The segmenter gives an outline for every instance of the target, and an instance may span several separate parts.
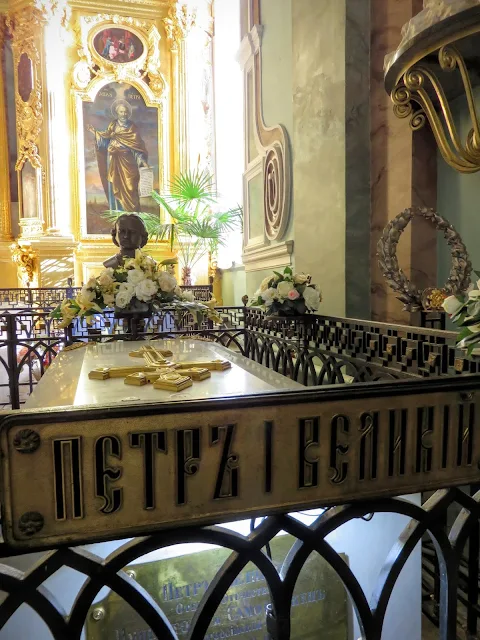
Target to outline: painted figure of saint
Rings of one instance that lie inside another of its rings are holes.
[[[112,113],[114,117],[105,131],[99,131],[89,124],[87,129],[95,135],[96,155],[100,176],[110,209],[131,212],[140,211],[139,190],[140,168],[148,166],[148,151],[136,125],[131,120],[131,106],[124,100],[119,99],[112,104]]]
[[[112,40],[111,40],[110,36],[108,36],[105,43],[102,53],[103,58],[107,58],[109,55],[110,48],[112,44]]]

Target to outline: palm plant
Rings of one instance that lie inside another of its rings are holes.
[[[234,208],[218,211],[218,195],[215,188],[213,176],[209,172],[197,170],[182,173],[172,178],[165,193],[152,192],[152,198],[169,216],[171,221],[166,223],[161,222],[161,217],[152,213],[136,212],[144,222],[149,238],[155,241],[169,241],[172,250],[176,249],[184,268],[184,280],[188,278],[193,266],[208,253],[215,255],[219,247],[225,245],[227,234],[242,227],[242,207],[238,206]],[[102,215],[112,223],[125,211],[108,211]]]

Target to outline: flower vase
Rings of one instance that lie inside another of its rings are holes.
[[[133,319],[131,318],[140,319],[145,318],[151,315],[152,313],[151,305],[147,303],[140,301],[133,297],[128,307],[124,308],[115,307],[114,312],[114,317],[118,318]]]
[[[187,266],[182,267],[182,276],[183,286],[192,286],[191,272],[191,268]]]

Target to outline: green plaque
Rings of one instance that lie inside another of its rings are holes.
[[[131,566],[125,568],[150,594],[158,603],[168,618],[180,639],[187,636],[192,618],[209,584],[230,554],[231,550],[213,547],[209,549]],[[343,584],[332,568],[317,553],[312,553],[303,567],[298,579],[292,601],[292,640],[349,640],[351,636],[351,609]],[[233,582],[218,608],[204,640],[222,640],[228,638],[238,638],[242,640],[268,640],[266,625],[266,607],[270,602],[269,590],[264,576],[255,565],[249,563]],[[141,617],[114,592],[110,592],[104,599],[91,607],[86,624],[87,640],[156,640],[156,636],[145,624]],[[274,538],[271,543],[272,557],[276,567],[280,568],[295,539],[289,535],[282,535]],[[187,545],[188,550],[195,545]]]

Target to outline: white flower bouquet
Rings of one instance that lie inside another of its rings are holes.
[[[140,250],[137,250],[134,258],[125,258],[122,268],[105,268],[98,277],[92,277],[82,288],[79,294],[73,299],[66,299],[51,313],[51,317],[62,321],[59,326],[66,327],[77,317],[83,317],[90,325],[94,315],[103,314],[105,309],[113,309],[117,312],[131,311],[145,314],[166,307],[173,309],[178,321],[187,313],[193,314],[199,325],[206,317],[218,321],[219,317],[214,309],[215,299],[205,304],[195,301],[193,292],[181,290],[173,274],[170,259],[158,264],[155,260]]]
[[[265,278],[260,285],[251,302],[251,306],[258,306],[265,310],[269,315],[282,315],[286,316],[299,315],[317,311],[322,298],[318,286],[311,283],[311,276],[304,274],[293,274],[291,267],[285,267],[283,274],[273,271],[273,275]]]
[[[455,324],[461,328],[457,337],[457,348],[466,349],[469,355],[479,346],[480,340],[480,280],[478,280],[476,286],[471,286],[467,292],[454,295],[448,297],[444,300],[442,305],[444,310]],[[477,276],[480,276],[480,272],[475,272]]]

